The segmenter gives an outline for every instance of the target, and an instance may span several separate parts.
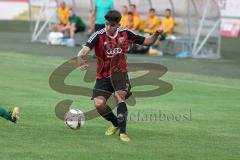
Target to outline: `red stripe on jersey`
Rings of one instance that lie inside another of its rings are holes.
[[[103,46],[104,48],[103,43],[104,43],[103,38],[102,36],[99,36],[99,41],[98,46],[97,44],[95,48],[95,52],[97,59],[97,70],[96,68],[98,75],[100,73],[103,67],[103,63],[104,63],[102,58],[100,57],[102,57],[104,52],[103,51]]]
[[[104,34],[105,43],[104,46],[104,54],[103,58],[104,62],[103,72],[102,73],[103,77],[107,77],[111,74],[109,73],[110,67],[110,59],[108,58],[108,54],[109,50],[111,47],[111,45],[109,40],[110,38],[106,35],[108,34]]]
[[[124,40],[125,41],[120,44],[118,45],[121,46],[122,52],[123,52],[120,56],[121,59],[120,59],[119,63],[121,71],[121,72],[125,72],[129,71],[127,69],[127,59],[128,49],[129,45],[128,38],[126,31],[122,32],[121,36]],[[120,43],[120,39],[119,42]]]

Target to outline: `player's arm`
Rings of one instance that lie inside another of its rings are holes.
[[[79,52],[77,58],[79,66],[81,70],[86,70],[88,66],[86,58],[87,54],[95,47],[98,42],[99,38],[98,32],[93,33],[91,36],[90,36],[88,40],[81,50]]]
[[[155,33],[145,38],[144,43],[143,41],[143,45],[149,46],[155,43],[156,39],[157,40],[159,36],[159,34],[160,36],[163,31],[162,27],[160,27]]]
[[[89,47],[85,46],[79,51],[79,52],[77,56],[77,58],[80,70],[86,70],[88,66],[86,58],[87,54],[89,53],[91,49]]]
[[[128,38],[131,42],[136,44],[149,46],[153,44],[158,38],[159,36],[163,31],[161,27],[152,35],[147,37],[144,37],[140,35],[135,34],[133,31],[129,30],[127,30]]]

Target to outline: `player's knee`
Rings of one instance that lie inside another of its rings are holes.
[[[125,98],[127,93],[124,91],[117,91],[115,94],[115,96],[118,104],[119,103],[125,101]]]
[[[106,100],[103,98],[94,98],[95,107],[97,108],[101,108],[105,107],[106,103]]]

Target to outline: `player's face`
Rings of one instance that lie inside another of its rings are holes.
[[[136,10],[135,7],[130,5],[129,8],[130,11],[133,12]]]
[[[116,33],[118,26],[119,28],[119,23],[114,23],[107,21],[106,21],[105,25],[107,33],[112,36]]]
[[[165,11],[165,17],[170,17],[171,16],[171,12],[169,11]]]
[[[128,12],[128,8],[125,6],[123,6],[122,11],[123,14],[127,14]]]
[[[66,6],[66,4],[63,0],[60,4],[61,9],[62,8],[65,8]]]
[[[149,11],[149,17],[154,17],[155,16],[155,12],[151,11]]]

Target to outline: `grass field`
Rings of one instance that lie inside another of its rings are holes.
[[[223,58],[219,60],[195,60],[191,59],[181,60],[169,56],[159,57],[151,57],[144,55],[129,55],[129,62],[152,62],[165,65],[169,70],[161,79],[173,84],[173,89],[170,93],[158,97],[146,98],[137,98],[137,105],[129,108],[129,114],[132,118],[128,123],[128,133],[132,141],[126,144],[120,142],[117,135],[109,137],[104,136],[105,130],[110,124],[100,118],[85,122],[86,124],[80,131],[74,131],[67,128],[62,121],[55,116],[54,108],[57,103],[64,99],[73,99],[76,107],[84,111],[92,109],[92,103],[89,97],[66,95],[55,92],[49,86],[49,77],[56,67],[77,54],[78,48],[53,47],[38,43],[29,43],[30,34],[27,32],[26,23],[20,22],[0,22],[0,104],[9,107],[16,105],[21,107],[21,120],[19,124],[15,125],[0,118],[0,160],[55,160],[78,159],[82,160],[86,159],[111,160],[121,159],[128,160],[142,159],[183,160],[240,160],[240,124],[239,120],[240,107],[239,103],[240,87],[240,61],[239,44],[240,40],[224,39],[223,44]],[[76,70],[67,78],[66,83],[76,85],[84,85],[82,73]],[[150,114],[159,113],[160,111],[171,118],[152,121],[149,117]],[[179,120],[172,119],[171,115],[182,116]],[[141,118],[136,118],[137,114],[141,114]],[[94,84],[86,84],[91,86]]]

